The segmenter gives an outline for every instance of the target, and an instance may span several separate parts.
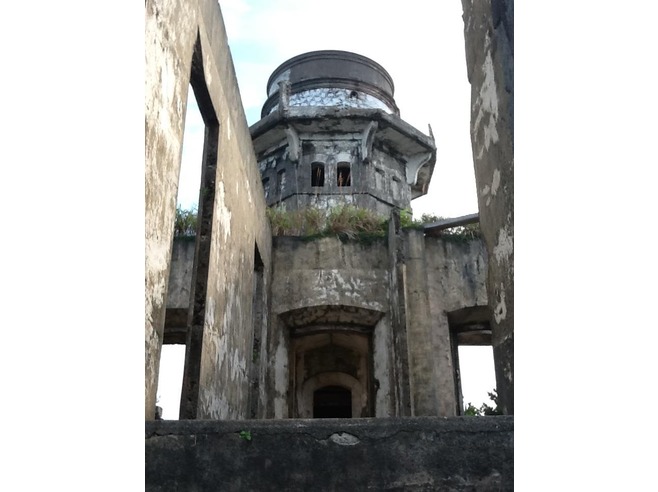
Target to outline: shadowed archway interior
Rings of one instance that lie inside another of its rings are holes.
[[[349,389],[338,386],[325,386],[325,387],[315,390],[313,396],[313,418],[352,418],[352,395]]]

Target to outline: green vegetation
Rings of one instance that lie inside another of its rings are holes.
[[[291,211],[287,211],[281,207],[268,208],[267,213],[274,235],[282,235],[316,237],[336,235],[352,239],[366,235],[384,236],[386,232],[388,219],[378,215],[369,210],[349,205],[342,205],[326,211],[312,207]]]
[[[196,235],[197,221],[198,214],[197,213],[197,208],[195,207],[190,210],[184,210],[178,204],[176,212],[174,227],[174,237],[191,237]]]
[[[300,236],[310,238],[330,236],[338,236],[342,238],[367,240],[386,236],[388,224],[388,217],[379,215],[369,210],[350,205],[342,205],[326,210],[310,207],[292,211],[287,211],[282,206],[267,208],[267,215],[272,228],[273,236]],[[176,212],[174,231],[174,237],[192,238],[196,233],[198,215],[196,207],[186,210],[178,206]],[[470,240],[480,236],[479,223],[442,230],[440,235],[448,239],[463,240]],[[402,228],[422,229],[425,224],[436,222],[445,218],[429,214],[423,214],[420,219],[413,220],[411,209],[405,209],[400,212],[400,222]]]
[[[484,403],[477,409],[470,401],[464,409],[464,416],[483,416],[502,415],[499,405],[498,400],[497,390],[493,388],[492,392],[488,392],[489,399],[496,405],[493,407]]]
[[[267,209],[267,213],[274,235],[302,236],[311,238],[329,236],[337,236],[352,239],[366,239],[385,236],[388,225],[388,217],[378,215],[372,211],[350,205],[340,205],[327,211],[311,207],[304,208],[299,210],[289,211],[280,206]],[[466,241],[480,236],[479,223],[464,225],[442,230],[440,236],[450,239]],[[444,217],[428,214],[423,214],[420,219],[414,220],[410,209],[400,211],[400,222],[402,228],[409,228],[422,229],[424,225],[442,220]]]
[[[250,431],[246,431],[244,430],[239,432],[239,437],[247,441],[251,441],[252,440],[252,436]]]

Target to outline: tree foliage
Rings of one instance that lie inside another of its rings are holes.
[[[502,411],[499,406],[497,390],[493,388],[492,392],[488,392],[488,396],[495,406],[493,407],[483,402],[479,409],[469,402],[464,409],[464,416],[483,416],[502,415]]]
[[[174,237],[190,237],[196,235],[197,221],[198,216],[196,206],[189,210],[182,209],[178,204],[176,212],[174,227]]]

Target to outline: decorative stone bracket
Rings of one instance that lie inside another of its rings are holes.
[[[410,156],[406,164],[406,177],[408,185],[414,185],[416,182],[418,173],[421,168],[425,164],[431,159],[433,153],[421,153]]]
[[[285,130],[288,146],[288,152],[289,158],[291,162],[298,162],[299,160],[301,146],[299,136],[296,130],[292,126],[288,126]]]
[[[362,136],[361,145],[361,150],[362,162],[366,164],[370,163],[375,134],[378,128],[378,124],[376,121],[372,121],[366,128],[363,132]]]

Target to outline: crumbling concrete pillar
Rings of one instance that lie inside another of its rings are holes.
[[[514,317],[513,248],[514,224],[513,193],[513,156],[514,144],[513,95],[513,0],[462,0],[468,77],[471,87],[471,133],[481,230],[488,250],[488,276],[487,287],[489,303],[492,309],[492,337],[499,404],[505,414],[513,414],[513,321]]]
[[[435,369],[435,355],[433,351],[431,330],[430,307],[428,295],[427,272],[425,261],[424,235],[423,231],[409,230],[407,234],[405,261],[405,291],[407,330],[412,416],[438,416],[438,404],[436,388],[437,375]]]

